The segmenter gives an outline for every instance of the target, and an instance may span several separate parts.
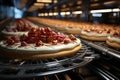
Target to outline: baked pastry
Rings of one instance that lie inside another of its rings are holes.
[[[33,59],[42,58],[40,59],[49,58],[53,58],[57,57],[66,56],[71,54],[75,54],[75,52],[80,51],[78,50],[82,47],[81,42],[79,39],[72,35],[66,35],[62,33],[58,32],[55,32],[50,29],[51,28],[45,27],[47,28],[33,28],[29,31],[27,35],[25,35],[25,34],[19,37],[17,36],[11,36],[7,37],[7,39],[0,42],[0,47],[1,55],[9,58],[27,59]]]
[[[110,30],[100,29],[101,28],[96,28],[92,27],[94,28],[83,29],[80,34],[80,37],[87,40],[96,41],[106,41],[107,37],[110,33]]]
[[[110,46],[114,48],[116,48],[120,49],[120,31],[115,31],[113,34],[107,37],[106,43]]]
[[[32,23],[27,20],[20,18],[21,19],[16,19],[8,23],[9,24],[5,26],[5,27],[1,32],[2,34],[7,35],[16,35],[21,36],[19,35],[27,34],[30,29],[34,27],[38,27],[36,25]]]

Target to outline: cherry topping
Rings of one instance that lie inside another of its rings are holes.
[[[20,38],[21,41],[27,41],[28,38],[24,33]]]
[[[76,37],[75,36],[71,34],[69,37],[71,40],[76,40]]]
[[[7,39],[6,42],[8,45],[13,45],[15,43],[13,39]]]
[[[42,41],[40,41],[36,43],[36,46],[43,46],[44,45]]]
[[[13,31],[12,28],[7,28],[6,31],[11,32]]]
[[[23,41],[21,42],[21,46],[27,46],[27,42]]]
[[[71,40],[69,39],[65,39],[64,42],[64,44],[67,44],[71,42]]]
[[[12,36],[11,38],[13,39],[15,43],[19,42],[19,37],[17,36]]]

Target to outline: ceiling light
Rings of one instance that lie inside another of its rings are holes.
[[[41,2],[50,3],[53,1],[51,0],[37,0],[37,2]]]

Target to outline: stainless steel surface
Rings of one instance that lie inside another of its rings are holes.
[[[84,40],[82,40],[82,42],[96,49],[101,51],[104,55],[111,55],[113,57],[120,59],[120,50],[119,49],[115,49],[110,47],[104,42],[95,42]]]

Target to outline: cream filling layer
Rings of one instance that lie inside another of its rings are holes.
[[[79,28],[72,28],[66,27],[66,30],[72,33],[73,32],[80,33],[81,31],[81,29]]]
[[[19,32],[21,31],[17,32],[8,32],[5,30],[3,30],[2,33],[8,35],[16,35],[20,36],[24,34],[26,34],[27,36],[28,32],[29,31],[23,32]]]
[[[107,39],[111,41],[114,41],[120,43],[120,38],[119,38],[108,36]]]
[[[46,53],[47,52],[55,52],[63,50],[71,49],[79,45],[81,45],[81,42],[78,38],[76,41],[72,41],[71,43],[66,44],[62,44],[58,43],[57,45],[45,44],[44,46],[36,47],[35,48],[35,44],[27,44],[29,45],[22,47],[24,46],[20,47],[20,43],[15,43],[17,44],[10,46],[6,46],[8,45],[3,43],[5,42],[2,41],[0,42],[0,46],[3,48],[12,50],[21,51],[25,51],[38,52]],[[26,52],[26,54],[27,54],[27,53]]]
[[[105,33],[100,34],[98,33],[89,33],[82,30],[81,33],[82,34],[89,36],[109,36],[109,34]]]

